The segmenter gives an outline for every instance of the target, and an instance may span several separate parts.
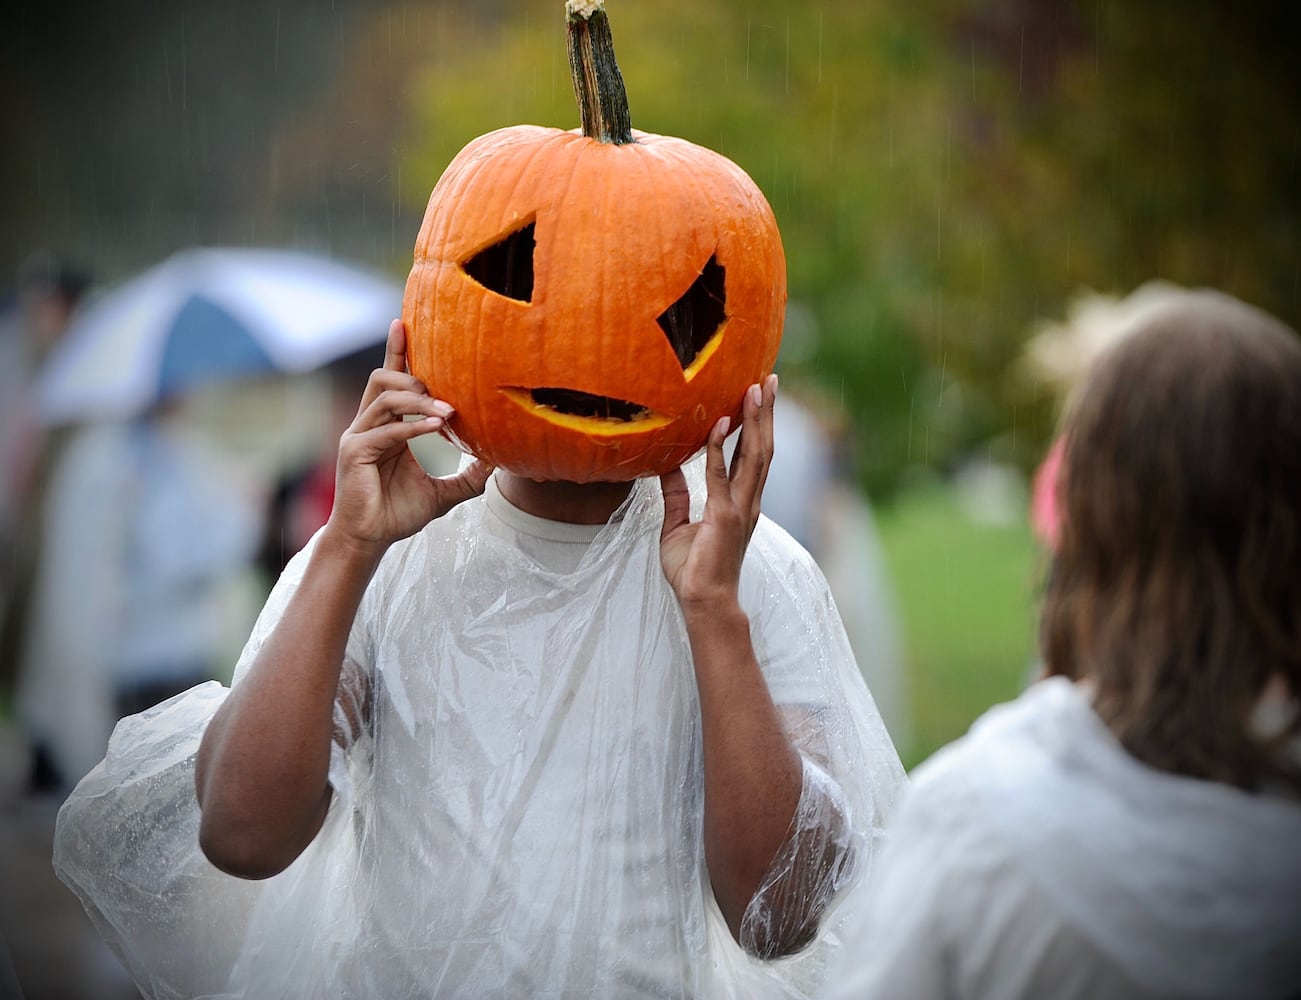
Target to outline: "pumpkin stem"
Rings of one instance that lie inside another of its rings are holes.
[[[574,91],[580,109],[583,136],[618,145],[633,142],[627,99],[623,79],[615,59],[612,38],[603,0],[566,0],[568,54]]]

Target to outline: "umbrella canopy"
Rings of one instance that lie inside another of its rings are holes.
[[[35,392],[39,414],[47,425],[85,419],[123,418],[138,415],[163,398],[215,381],[269,374],[306,372],[384,340],[390,320],[400,315],[402,286],[388,278],[326,257],[295,251],[247,248],[202,248],[183,251],[94,300],[70,326],[39,377]]]

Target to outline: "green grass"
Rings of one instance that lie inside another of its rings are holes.
[[[946,743],[963,734],[975,718],[991,705],[1014,698],[1025,682],[1034,651],[1034,635],[1040,555],[1023,517],[1010,524],[979,523],[963,512],[953,491],[936,484],[915,489],[877,511],[877,525],[903,623],[909,701],[913,726],[911,747],[903,748],[905,765],[911,768]]]

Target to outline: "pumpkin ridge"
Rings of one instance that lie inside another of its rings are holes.
[[[727,180],[726,193],[730,208],[749,218],[758,213],[766,217],[771,216],[771,209],[756,182],[736,163],[715,150],[699,147],[707,152],[711,162],[725,169]],[[678,172],[687,174],[711,208],[716,209],[717,205],[701,187],[697,172],[689,169],[690,165],[685,154],[691,150],[676,143],[666,143],[663,149],[683,166]],[[730,309],[737,290],[731,285],[736,279],[735,275],[725,275],[724,290],[724,319],[716,332],[716,336],[729,326],[735,326],[736,317]],[[703,370],[707,355],[712,355],[717,348],[716,343],[712,351],[708,345],[703,349],[693,365],[697,370],[688,378],[688,382]],[[731,404],[734,426],[739,418],[743,393]],[[753,325],[753,318],[741,317],[747,329]],[[743,335],[747,330],[732,330],[732,336]],[[755,373],[755,380],[767,374],[766,370]],[[716,232],[716,237],[721,245],[723,235]],[[783,319],[779,316],[774,319],[780,327]],[[770,220],[775,230],[775,216]],[[775,360],[764,368],[769,370]]]
[[[483,312],[487,301],[485,297],[476,296],[477,303],[474,327],[472,358],[473,375],[470,381],[472,404],[472,412],[482,412],[484,407],[481,370],[485,353],[483,349],[483,340],[486,328],[483,322]],[[466,285],[461,283],[456,294],[456,307],[453,314],[460,315],[463,309],[462,302],[465,296]],[[458,359],[458,363],[464,364],[464,359]],[[481,447],[480,443],[476,441],[476,447]]]
[[[646,190],[655,190],[652,166],[654,160],[652,154],[636,156],[642,174],[641,183]],[[667,270],[668,261],[662,256],[659,262],[659,278],[660,288],[655,290],[660,299],[667,298],[671,291]],[[654,246],[664,246],[664,226],[661,211],[650,212],[654,221],[655,233]],[[647,311],[650,322],[658,324],[654,318],[658,313],[658,309]],[[672,349],[666,338],[658,338],[671,352]],[[675,386],[672,392],[677,405],[677,394]]]
[[[568,144],[567,150],[570,154],[567,175],[562,185],[546,185],[544,189],[551,200],[545,207],[554,210],[559,208],[564,202],[564,193],[574,187],[574,177],[579,174],[585,155],[592,151],[589,143],[581,141],[583,137],[579,137],[579,141]],[[535,271],[535,282],[543,289],[549,288],[554,279],[551,264],[551,256],[550,249],[555,246],[554,232],[548,232],[548,252],[539,255],[546,269],[546,274],[542,275]],[[538,370],[546,370],[545,348],[550,339],[547,332],[554,327],[544,311],[540,329],[540,339],[542,350],[539,351]],[[538,301],[538,306],[543,307],[548,300],[544,298]],[[569,257],[576,257],[571,246]]]
[[[446,203],[449,199],[448,190],[454,195],[475,183],[475,173],[469,169],[482,149],[488,150],[485,156],[491,157],[500,155],[495,146],[523,130],[519,126],[509,126],[491,131],[473,140],[455,156],[432,190],[426,212],[427,219],[435,224],[441,223],[440,227],[431,226],[427,234],[423,225],[417,239],[416,250],[419,260],[443,259],[431,255],[428,250],[429,245],[446,246],[456,218],[456,212],[430,212],[429,208]],[[458,206],[463,199],[455,197],[454,202]],[[524,126],[531,130],[536,126]]]
[[[484,315],[491,299],[481,295],[475,295],[476,313],[474,325],[473,376],[471,381],[474,412],[481,412],[486,404],[484,399],[482,369],[485,358],[494,357],[493,343],[484,344],[485,337],[497,331],[484,322]],[[464,211],[472,205],[477,205],[477,201],[462,197],[457,200],[456,208],[450,214],[454,221],[460,223]],[[546,142],[525,145],[523,150],[530,154],[527,162],[532,162]],[[458,286],[456,314],[460,314],[462,309],[461,303],[468,289],[465,282]],[[467,170],[467,183],[477,188],[479,174]],[[511,138],[517,133],[513,132],[498,136],[498,141]],[[453,265],[462,270],[459,261],[451,261]],[[494,159],[499,156],[501,151],[494,151]],[[482,447],[482,443],[476,440],[476,447]],[[512,199],[506,202],[507,207],[513,200],[513,190]]]
[[[556,143],[560,143],[562,150],[566,144],[563,140],[564,133],[558,130],[555,136],[547,135],[526,146],[527,157],[508,163],[513,168],[519,163],[509,195],[503,204],[508,207],[515,203],[520,190],[527,185],[537,186],[534,168],[537,160],[545,152],[550,152]],[[539,206],[535,206],[531,216],[534,221],[534,295],[528,304],[529,308],[541,308],[545,302],[548,278],[538,270],[540,263],[547,272],[546,263],[550,256],[542,251],[542,240],[549,235],[547,226],[541,225]],[[482,380],[480,372],[481,359],[485,356],[476,344],[474,381],[475,389],[475,412],[482,412]],[[476,324],[476,338],[481,337],[483,332],[482,324]],[[480,316],[486,303],[480,299]],[[541,344],[546,345],[545,332],[540,338]],[[530,324],[530,328],[536,329],[537,324]]]
[[[708,193],[704,191],[693,165],[680,155],[681,149],[677,143],[665,143],[659,152],[669,154],[665,158],[674,162],[667,165],[664,172],[675,179],[679,193],[679,203],[712,207]],[[716,260],[720,242],[720,233],[715,219],[709,242],[711,246],[708,256],[701,262],[700,269],[683,290],[674,297],[674,303],[687,292],[711,259]],[[702,349],[687,367],[677,364],[682,374],[682,385],[689,385],[702,369],[707,355],[712,356],[714,352]],[[728,291],[725,265],[720,264],[724,269],[724,319],[711,337],[711,342],[716,339],[726,323],[731,300]],[[719,401],[729,413],[733,404],[729,401]],[[683,196],[689,185],[692,197]]]
[[[599,281],[600,297],[599,315],[601,331],[608,329],[610,322],[607,313],[607,300],[614,298],[614,307],[610,312],[617,316],[620,312],[619,303],[635,302],[638,290],[630,287],[630,277],[626,268],[619,268],[617,287],[614,281]],[[626,205],[618,196],[615,184],[607,184],[603,193],[601,211],[606,230],[623,234],[631,224],[632,206]],[[624,370],[626,371],[630,351],[635,345],[632,337],[623,337],[618,345]],[[614,163],[617,170],[626,171],[627,165],[621,162],[629,158],[616,154],[605,157]],[[608,337],[602,332],[602,343],[608,343]],[[633,160],[639,159],[635,150],[630,154]],[[612,366],[609,371],[619,370]]]
[[[553,137],[547,136],[539,141],[525,145],[525,151],[529,154],[517,168],[513,157],[507,160],[507,165],[517,170],[508,196],[502,203],[504,209],[515,203],[517,195],[526,182],[534,182],[533,169],[535,162],[544,151],[550,152]],[[536,206],[530,215],[536,223],[538,212]],[[535,229],[535,243],[538,236]],[[469,199],[461,199],[462,203]]]
[[[530,181],[535,184],[534,199],[537,203],[534,211],[540,224],[543,220],[544,213],[549,216],[564,202],[564,191],[569,190],[584,152],[584,144],[571,139],[572,133],[562,131],[553,152],[558,149],[557,158],[562,153],[568,157],[568,173],[562,185],[556,178],[555,173],[541,173],[535,178],[532,174],[533,158],[526,165]],[[555,244],[554,234],[555,224],[551,222],[544,227],[540,227],[546,237],[547,249],[543,252],[542,241],[535,232],[538,248],[535,264],[535,282],[541,297],[534,300],[541,307],[548,299],[547,291],[552,281],[551,255],[550,250]],[[543,149],[540,145],[534,156],[540,155]],[[522,173],[518,182],[522,184],[525,178]],[[536,265],[540,265],[543,271],[536,270]]]
[[[477,303],[473,347],[469,353],[472,358],[474,375],[470,382],[470,402],[468,406],[460,400],[448,400],[456,410],[468,409],[477,413],[482,407],[479,374],[483,325],[482,320],[483,302],[481,298]],[[449,235],[458,232],[461,214],[466,211],[469,199],[452,197],[449,211],[445,211],[444,247]],[[449,193],[445,193],[441,207],[447,207],[446,203],[449,197],[460,193],[463,187],[473,184],[476,176],[463,165],[458,172],[458,181],[464,175],[464,182],[449,186]],[[465,284],[457,282],[450,311],[453,316],[461,316],[466,292]],[[436,377],[442,366],[435,359],[431,359],[431,368]],[[439,261],[440,265],[450,264],[460,270],[459,260]],[[464,364],[464,352],[450,363],[455,366]],[[435,310],[434,322],[438,324],[439,318]],[[435,309],[439,302],[435,297]],[[493,144],[485,141],[484,146]]]
[[[448,186],[455,185],[464,169],[457,161],[460,159],[457,155],[444,173],[436,182],[427,201],[426,213],[417,236],[413,264],[427,264],[432,258],[428,248],[436,242],[440,245],[446,240],[446,222],[438,213],[431,210],[440,198],[440,190],[446,178]],[[454,165],[457,169],[455,174],[448,176]]]

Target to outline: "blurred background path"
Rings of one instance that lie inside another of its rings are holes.
[[[94,929],[79,902],[56,877],[50,863],[51,841],[60,798],[56,795],[27,796],[21,786],[26,779],[26,750],[21,735],[11,726],[0,721],[0,862],[0,941],[4,944],[13,977],[5,977],[4,959],[0,956],[0,998],[21,997],[25,1000],[138,1000],[140,995],[120,963]]]

